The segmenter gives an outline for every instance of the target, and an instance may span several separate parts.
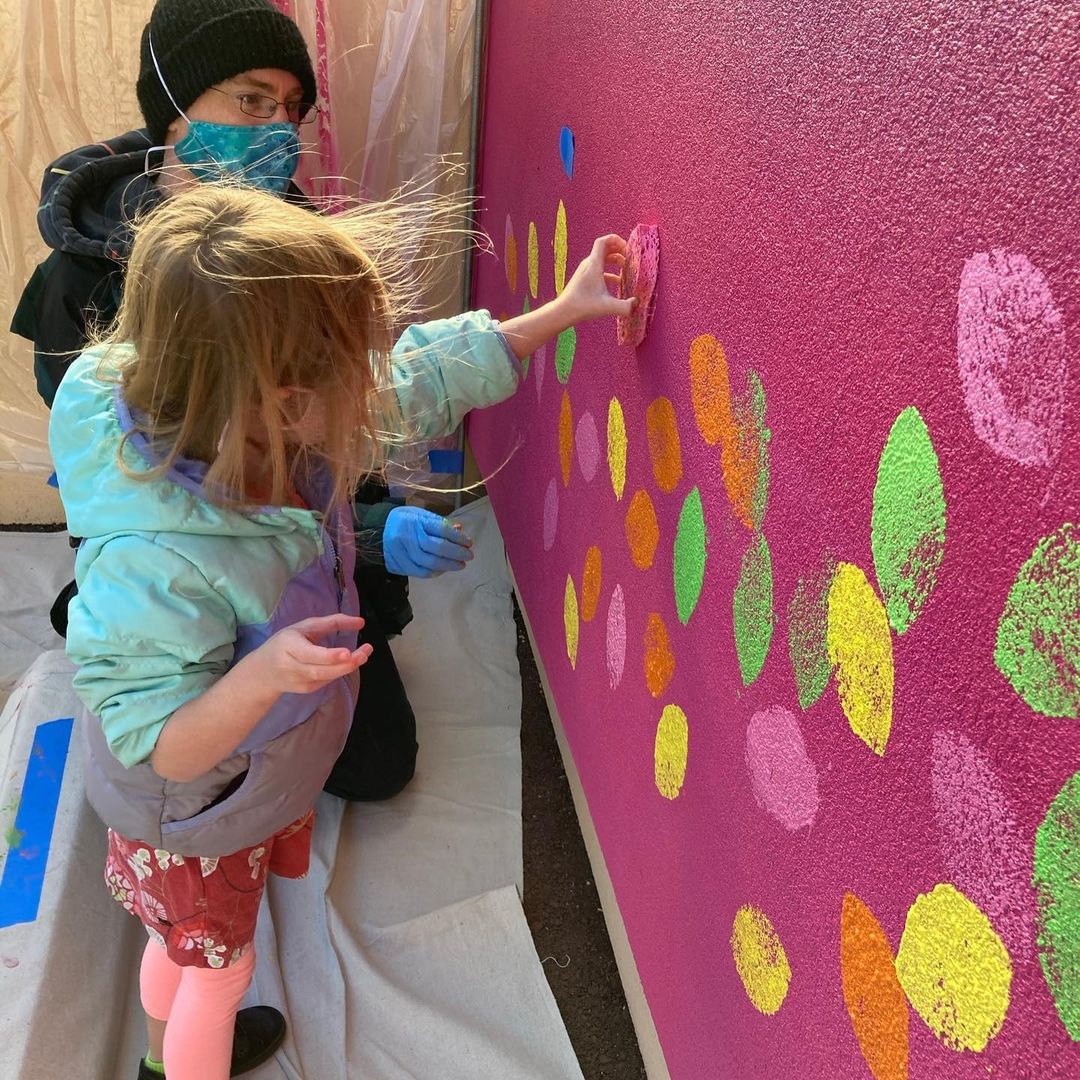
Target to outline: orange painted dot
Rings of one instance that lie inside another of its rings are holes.
[[[715,446],[721,439],[723,432],[733,424],[729,375],[725,352],[721,343],[712,334],[701,334],[691,343],[689,357],[691,397],[694,412],[698,427],[706,443]]]
[[[559,425],[559,446],[561,469],[564,486],[569,486],[574,448],[574,426],[572,409],[568,392],[564,391],[561,403]]]
[[[654,698],[661,695],[669,683],[674,673],[675,665],[675,658],[671,651],[667,631],[661,616],[656,613],[649,613],[645,634],[644,668],[647,687]]]
[[[600,548],[592,545],[587,552],[583,571],[581,615],[583,621],[590,622],[595,616],[600,598],[602,575],[602,564]]]
[[[848,893],[843,899],[840,932],[840,965],[844,999],[860,1049],[875,1080],[907,1080],[909,1049],[909,1012],[906,997],[898,979],[889,942],[877,919],[866,905],[855,895]]]
[[[659,529],[653,504],[647,492],[639,489],[633,497],[625,517],[625,532],[633,561],[638,568],[644,570],[652,565],[659,539]]]
[[[737,416],[731,393],[729,369],[722,344],[712,334],[702,334],[691,343],[689,356],[692,405],[700,432],[709,445],[721,444],[721,465],[727,496],[738,518],[749,528],[756,528],[754,499],[758,488],[762,466],[760,435],[748,417]]]
[[[679,434],[674,406],[667,397],[659,397],[650,404],[646,412],[647,437],[655,480],[661,490],[668,493],[672,492],[681,480],[683,472]]]

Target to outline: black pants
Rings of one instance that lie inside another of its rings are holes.
[[[380,567],[358,567],[356,577],[360,593],[361,613],[367,621],[359,636],[359,644],[371,643],[374,653],[360,670],[360,687],[351,730],[344,748],[324,786],[327,792],[348,801],[375,801],[388,799],[400,792],[414,776],[417,749],[415,718],[387,639],[400,631],[411,618],[407,595],[407,579],[396,579]],[[51,608],[51,621],[59,636],[66,636],[68,603],[78,590],[73,581],[59,595]]]

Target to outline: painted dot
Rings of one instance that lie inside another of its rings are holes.
[[[1076,719],[1080,710],[1080,526],[1068,523],[1039,541],[1029,559],[1022,566],[1010,590],[998,626],[994,659],[997,667],[1028,706],[1044,716]]]
[[[560,157],[563,168],[569,178],[573,177],[575,150],[575,139],[572,130],[566,126],[562,126],[560,133]]]
[[[681,624],[687,624],[697,605],[704,581],[707,539],[700,490],[695,486],[684,500],[678,521],[673,560],[674,586],[677,611]]]
[[[664,692],[674,674],[675,666],[675,658],[671,650],[667,631],[662,618],[658,613],[650,613],[646,625],[644,644],[644,666],[646,685],[651,695],[656,699]]]
[[[579,469],[586,482],[591,482],[595,476],[599,465],[600,457],[599,437],[595,420],[591,412],[587,411],[582,414],[578,422],[576,432],[576,446]]]
[[[613,590],[608,609],[606,629],[606,656],[610,687],[613,691],[619,686],[624,670],[626,650],[626,620],[624,594],[621,585],[617,584]]]
[[[633,562],[639,569],[646,570],[652,565],[659,539],[659,530],[656,516],[652,501],[647,492],[638,489],[632,499],[625,518],[625,532]]]
[[[554,280],[556,296],[560,295],[565,286],[568,248],[566,211],[564,203],[560,200],[557,212],[554,241]]]
[[[942,883],[927,894],[920,895],[908,911],[896,961],[897,978],[913,1008],[933,1032],[949,1049],[982,1051],[1001,1028],[1008,1011],[1013,968],[1006,949],[983,912],[951,884]]]
[[[824,557],[809,575],[800,578],[788,607],[789,653],[795,678],[800,707],[805,710],[819,700],[827,685],[831,671],[826,642],[828,606],[828,596],[836,562],[830,557]]]
[[[559,381],[564,384],[568,382],[573,367],[576,350],[576,331],[573,326],[559,333],[556,343],[556,353],[555,360],[556,374]]]
[[[600,596],[602,581],[602,560],[600,548],[592,545],[587,552],[585,560],[582,583],[581,614],[583,622],[591,622],[596,614]]]
[[[671,401],[665,397],[659,397],[650,404],[646,413],[646,423],[647,437],[654,477],[659,488],[666,493],[672,492],[681,480],[683,473],[680,442],[675,411]]]
[[[975,254],[965,262],[960,279],[958,303],[957,352],[966,405],[976,434],[999,455],[1025,465],[1048,466],[1055,462],[1061,449],[1069,372],[1069,358],[1063,314],[1054,301],[1046,276],[1023,254],[996,249]]]
[[[984,754],[964,735],[944,730],[934,732],[931,759],[931,784],[935,817],[941,849],[950,880],[984,911],[1007,945],[1018,953],[1028,953],[1033,940],[1033,895],[1031,887],[1031,855],[1029,845],[1023,839],[1003,785]]]
[[[521,359],[521,380],[527,379],[532,357],[530,354]],[[522,314],[528,314],[530,310],[530,304],[528,295],[525,295],[523,299]]]
[[[564,486],[569,486],[574,449],[574,426],[572,408],[568,393],[564,391],[560,408],[559,431],[559,449],[562,478]]]
[[[680,793],[685,779],[688,755],[688,724],[686,716],[682,709],[675,705],[667,705],[664,709],[656,731],[654,751],[654,775],[656,786],[661,795],[673,801]]]
[[[559,502],[558,486],[556,481],[553,477],[549,482],[545,493],[543,525],[543,542],[545,551],[550,551],[554,544],[557,530]]]
[[[621,500],[625,487],[627,456],[627,439],[624,415],[621,405],[617,398],[612,398],[609,404],[607,434],[607,452],[609,469],[613,490],[617,500]]]
[[[725,352],[721,343],[711,333],[698,336],[691,344],[689,357],[691,397],[695,418],[700,432],[707,445],[716,445],[734,425],[728,367]]]
[[[579,639],[579,612],[577,594],[572,577],[568,575],[564,595],[564,624],[567,654],[572,668],[576,668]]]
[[[733,624],[737,656],[744,686],[750,686],[762,672],[769,650],[774,628],[773,605],[773,581],[771,555],[765,535],[758,535],[742,557],[739,579],[733,597]]]
[[[1072,1040],[1080,1042],[1080,771],[1069,779],[1052,802],[1036,833],[1033,883],[1037,892],[1038,953],[1041,966],[1059,1017]]]
[[[880,460],[873,498],[871,541],[875,571],[891,626],[900,635],[911,627],[933,590],[944,554],[946,509],[938,460],[926,425],[916,407],[907,407],[893,424]]]
[[[736,914],[733,923],[731,946],[736,968],[748,997],[755,1008],[764,1015],[773,1015],[779,1010],[787,995],[792,973],[785,950],[773,925],[766,914],[752,905],[743,905]]]
[[[518,256],[516,240],[510,215],[506,216],[504,251],[506,279],[511,292],[516,294],[518,281]]]
[[[817,771],[807,752],[798,721],[790,711],[779,705],[757,711],[751,718],[746,734],[745,759],[753,793],[757,803],[786,828],[792,831],[812,826],[819,804]]]
[[[886,610],[860,568],[844,562],[838,564],[830,588],[828,604],[827,645],[830,661],[836,670],[840,702],[851,729],[875,754],[883,757],[891,730],[894,677],[892,641]]]
[[[860,1050],[875,1080],[907,1080],[909,1057],[909,1012],[904,992],[898,981],[889,942],[877,919],[866,905],[855,895],[847,892],[842,905],[840,935],[840,966],[844,1000]]]
[[[538,298],[539,282],[539,248],[537,228],[535,222],[530,221],[528,231],[527,261],[528,267],[529,291],[533,299]]]
[[[533,356],[533,366],[535,369],[535,382],[537,398],[539,402],[542,398],[542,392],[547,360],[548,347],[546,343],[537,349]]]

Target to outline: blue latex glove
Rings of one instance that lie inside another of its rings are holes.
[[[441,516],[420,507],[402,506],[393,508],[387,518],[383,535],[384,560],[387,570],[394,574],[416,577],[429,577],[442,572],[462,569],[473,557],[471,541],[460,528]]]

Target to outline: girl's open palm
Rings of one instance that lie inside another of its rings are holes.
[[[354,650],[342,647],[327,647],[317,643],[323,638],[339,632],[357,633],[364,625],[364,618],[335,614],[302,620],[276,633],[254,652],[253,657],[258,659],[268,681],[281,693],[310,693],[356,670],[366,662],[373,651],[371,645],[365,644]]]

